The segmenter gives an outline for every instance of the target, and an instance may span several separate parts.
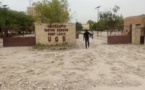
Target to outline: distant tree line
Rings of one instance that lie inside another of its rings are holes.
[[[2,35],[5,36],[12,36],[12,34],[21,34],[25,32],[30,33],[35,29],[32,28],[34,28],[33,24],[34,20],[31,16],[26,15],[24,12],[20,12],[8,9],[9,8],[5,8],[1,7],[0,10],[0,37],[2,37]],[[11,35],[9,34],[10,32],[11,34]]]
[[[35,8],[35,10],[36,12],[34,17],[26,15],[24,12],[21,12],[10,10],[6,8],[0,8],[0,29],[1,37],[2,35],[4,36],[8,36],[8,31],[15,32],[23,33],[24,31],[31,32],[34,27],[33,26],[34,21],[40,22],[39,21],[42,23],[67,23],[70,19],[68,7],[68,3],[67,0],[51,0],[53,1],[45,0],[41,0],[43,1],[34,2],[33,5]]]
[[[69,21],[70,17],[69,15],[68,4],[67,0],[50,0],[52,1],[48,0],[41,0],[43,1],[34,2],[33,5],[35,8],[36,14],[35,18],[36,16],[37,21],[40,21],[42,23],[67,23]]]
[[[106,31],[104,30],[109,31],[110,31],[110,35],[112,32],[112,31],[117,30],[123,30],[123,25],[124,19],[122,15],[118,15],[117,13],[120,8],[120,7],[116,5],[112,10],[108,11],[104,11],[99,13],[99,21],[97,22],[93,22],[95,21],[90,20],[87,22],[90,26],[90,30],[102,31]]]

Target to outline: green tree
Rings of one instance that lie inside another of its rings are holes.
[[[0,20],[1,34],[2,32],[2,28],[5,33],[5,36],[8,36],[8,31],[14,32],[18,32],[23,31],[31,32],[32,30],[34,19],[30,16],[26,15],[24,12],[20,12],[12,10],[11,10],[5,8],[1,8],[0,11]]]
[[[69,18],[69,15],[68,4],[67,0],[54,0],[50,1],[46,0],[43,0],[41,3],[40,1],[33,3],[33,4],[35,8],[37,15],[37,17],[39,20],[40,21],[43,23],[61,23],[68,22]]]
[[[77,22],[76,23],[76,30],[78,31],[83,30],[83,27],[81,23]]]
[[[105,30],[105,23],[101,21],[93,23],[92,28],[93,30],[97,31],[97,37],[100,30],[101,31]]]
[[[92,26],[93,31],[94,30],[97,30],[98,24],[97,26],[97,22],[94,22]]]
[[[117,13],[120,8],[120,7],[116,5],[117,6],[113,6],[115,7],[111,10],[113,11],[109,11],[101,12],[100,15],[100,21],[98,22],[103,22],[99,25],[102,25],[103,23],[104,28],[102,29],[107,29],[108,30],[109,28],[110,32],[111,35],[112,31],[114,31],[116,29],[122,29],[123,27],[123,23],[124,19],[123,19],[122,15],[118,15]]]
[[[87,21],[87,22],[89,25],[89,29],[92,30],[92,26],[94,23],[94,21],[90,20]]]

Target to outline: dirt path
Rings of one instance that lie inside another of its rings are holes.
[[[77,47],[73,49],[65,50],[58,50],[54,51],[46,50],[40,51],[32,49],[32,47],[7,47],[9,48],[0,47],[0,90],[145,90],[145,54],[144,56],[145,50],[145,45],[107,45],[106,38],[99,37],[94,39],[90,39],[90,48],[85,50],[84,42],[82,36],[79,37],[81,38],[77,40]]]

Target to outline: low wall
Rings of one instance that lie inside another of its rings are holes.
[[[110,32],[109,31],[107,36],[107,31],[93,31],[94,33],[94,38],[98,37],[99,35],[99,37],[102,37],[113,36],[117,35],[115,36],[119,36],[123,34],[122,33],[121,31],[113,31],[110,36]],[[84,33],[86,31],[80,31],[80,33]],[[92,32],[90,31],[89,31],[90,33]],[[98,35],[97,37],[97,32],[98,34]]]
[[[35,37],[13,37],[9,38],[4,38],[3,41],[3,46],[6,47],[19,46],[31,46],[36,45],[36,42]]]
[[[127,35],[128,36],[124,36],[120,35],[122,36],[108,36],[107,39],[107,43],[110,44],[127,44],[131,43],[131,36]]]

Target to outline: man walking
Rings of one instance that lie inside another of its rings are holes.
[[[85,42],[86,50],[89,46],[89,37],[91,34],[87,31],[89,30],[86,30],[83,37],[83,41],[85,38]]]

